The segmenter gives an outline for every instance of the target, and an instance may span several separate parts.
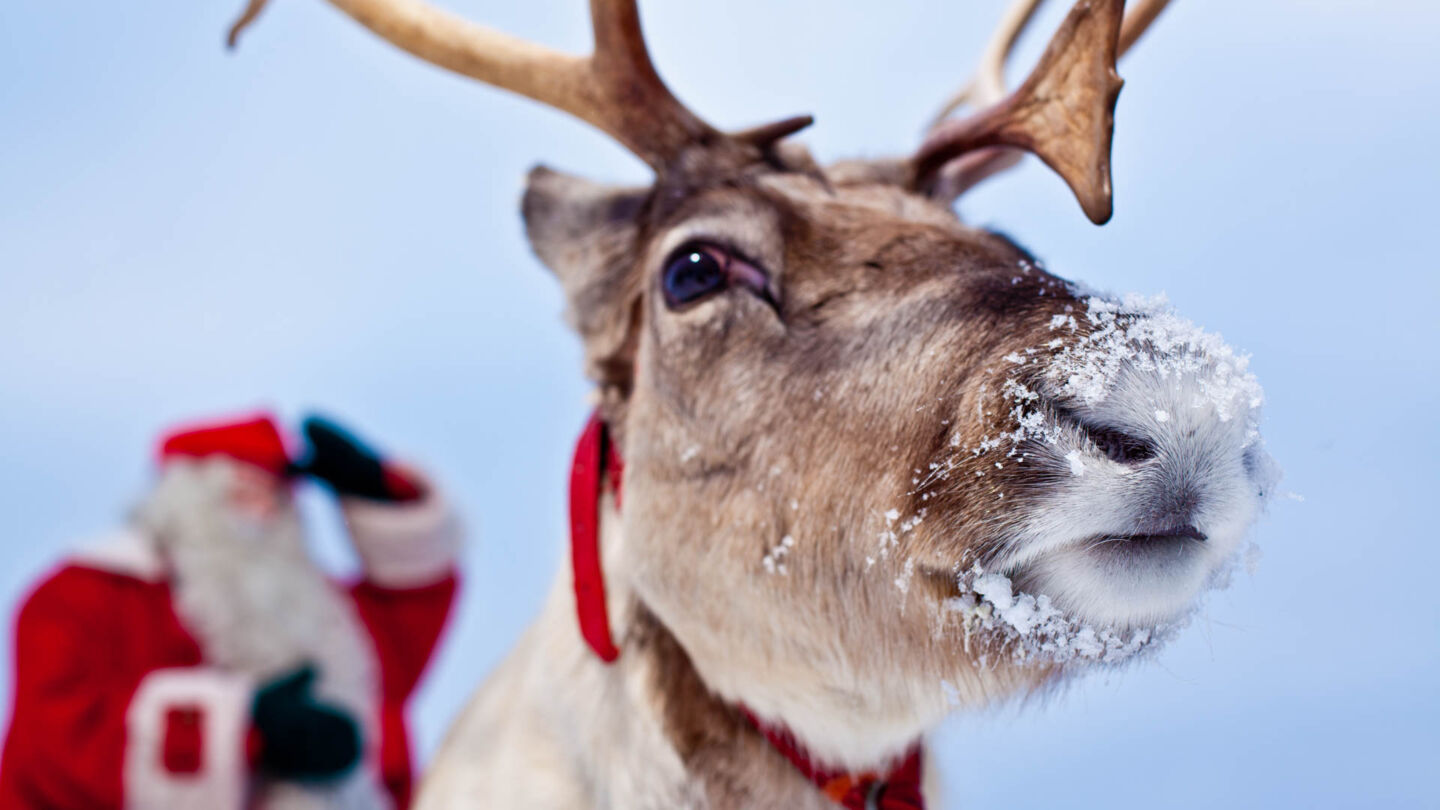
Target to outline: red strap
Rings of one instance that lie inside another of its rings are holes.
[[[599,500],[607,462],[613,457],[612,480],[619,505],[622,465],[617,454],[613,453],[605,424],[597,412],[591,416],[577,445],[572,466],[570,484],[571,559],[578,620],[583,638],[601,660],[609,664],[618,658],[619,652],[613,640],[609,623],[599,540]]]
[[[920,745],[915,745],[895,767],[885,774],[869,772],[858,774],[827,768],[814,762],[809,754],[790,732],[767,725],[742,707],[741,711],[756,729],[810,781],[833,802],[849,810],[925,810],[922,786],[922,757]]]

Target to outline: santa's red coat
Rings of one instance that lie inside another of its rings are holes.
[[[14,711],[0,766],[0,810],[86,810],[161,806],[237,810],[246,806],[250,774],[247,752],[249,713],[256,683],[206,664],[202,649],[178,617],[162,564],[143,537],[125,531],[91,553],[80,555],[45,579],[24,603],[15,625]],[[408,806],[413,780],[404,708],[437,644],[456,590],[453,560],[457,537],[453,519],[435,503],[422,508],[369,506],[350,518],[351,533],[366,569],[363,580],[346,588],[358,617],[370,634],[380,681],[379,752],[362,765],[374,769],[397,809]]]

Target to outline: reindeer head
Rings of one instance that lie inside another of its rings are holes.
[[[1115,660],[1145,647],[1185,614],[1233,553],[1263,497],[1265,459],[1254,431],[1259,391],[1231,350],[1158,306],[1091,295],[1046,271],[1011,239],[959,222],[951,207],[954,196],[1030,150],[1059,172],[1097,224],[1110,217],[1109,149],[1118,52],[1132,43],[1164,3],[1147,3],[1123,18],[1123,0],[1080,0],[1027,81],[1005,96],[999,68],[1039,0],[1023,1],[1004,23],[978,80],[962,98],[980,111],[939,123],[913,158],[820,166],[786,137],[810,122],[802,117],[740,133],[720,133],[679,104],[661,83],[646,55],[633,0],[591,0],[596,52],[585,59],[552,53],[406,0],[331,0],[382,36],[427,60],[566,110],[608,132],[655,169],[655,183],[647,188],[612,188],[542,168],[531,173],[523,210],[531,243],[562,283],[606,420],[627,463],[619,563],[612,572],[681,644],[709,689],[786,723],[819,752],[845,764],[899,748],[956,700],[973,703],[1045,684],[1076,662]]]

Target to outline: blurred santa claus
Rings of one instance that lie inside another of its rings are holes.
[[[159,478],[124,529],[77,554],[39,584],[22,606],[15,627],[14,711],[0,766],[0,810],[160,808],[405,808],[410,798],[412,775],[404,708],[437,644],[455,595],[458,523],[433,484],[414,469],[388,462],[332,422],[314,416],[303,423],[307,451],[295,462],[272,418],[261,416],[176,430],[161,441]],[[308,555],[291,488],[302,475],[321,481],[336,494],[364,572],[357,583],[343,585],[327,578]]]

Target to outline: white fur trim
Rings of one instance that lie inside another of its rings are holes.
[[[424,495],[420,500],[407,503],[386,503],[355,498],[342,499],[342,509],[355,547],[363,563],[368,580],[389,587],[417,587],[439,580],[452,569],[462,533],[458,520],[443,497],[427,482],[422,488]]]
[[[70,556],[69,562],[74,565],[131,576],[149,582],[159,582],[165,577],[165,565],[153,541],[147,535],[128,527],[113,531],[81,544],[80,548]]]
[[[130,704],[126,716],[127,740],[123,773],[125,807],[152,810],[203,808],[207,810],[242,810],[247,797],[248,773],[245,745],[253,688],[249,679],[210,668],[198,667],[156,670],[144,678]],[[201,712],[203,743],[203,763],[199,773],[170,774],[163,764],[167,711],[197,707]]]

